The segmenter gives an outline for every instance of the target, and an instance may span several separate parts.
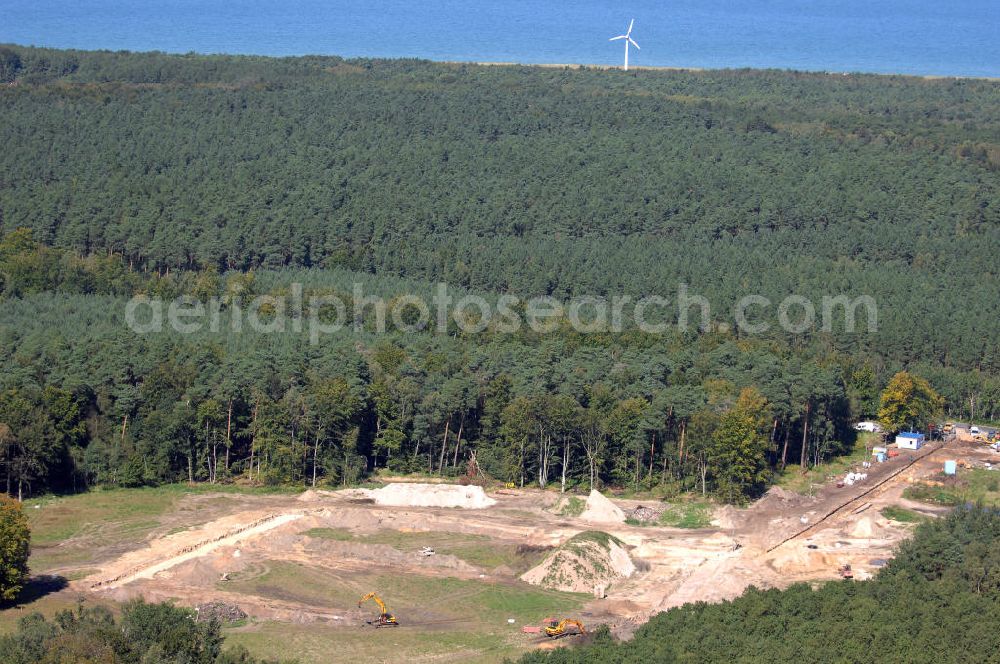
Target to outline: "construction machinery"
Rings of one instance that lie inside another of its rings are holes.
[[[389,613],[385,604],[374,592],[370,592],[362,597],[357,604],[359,608],[369,599],[374,600],[378,607],[380,612],[377,618],[373,620],[367,621],[367,623],[377,628],[382,627],[389,627],[398,626],[398,622],[394,615]]]
[[[553,619],[544,629],[546,636],[553,638],[559,638],[571,635],[585,635],[586,631],[584,626],[581,622],[571,619],[564,619],[557,623]],[[575,630],[566,629],[575,626]]]
[[[839,575],[843,579],[854,579],[854,573],[850,564],[843,564],[838,570]]]

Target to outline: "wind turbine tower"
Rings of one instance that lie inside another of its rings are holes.
[[[638,44],[631,38],[631,34],[634,24],[634,18],[630,22],[627,32],[625,34],[613,37],[608,41],[624,40],[625,48],[624,70],[628,71],[629,55],[629,50],[630,44],[637,49],[641,50]]]

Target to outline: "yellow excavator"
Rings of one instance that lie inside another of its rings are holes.
[[[587,633],[583,624],[576,620],[568,619],[564,619],[557,623],[553,620],[545,628],[545,635],[552,638],[560,638],[564,636],[575,635],[584,635]],[[577,631],[571,631],[566,628],[571,626],[575,627]]]
[[[357,604],[359,608],[367,601],[372,598],[378,606],[380,613],[378,617],[373,620],[367,622],[375,627],[398,626],[398,621],[387,609],[385,603],[374,592],[370,592],[362,597]]]

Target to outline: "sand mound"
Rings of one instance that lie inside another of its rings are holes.
[[[711,524],[719,528],[730,529],[735,528],[741,520],[741,511],[730,505],[725,505],[715,510]]]
[[[185,562],[169,570],[161,572],[161,576],[186,584],[207,587],[211,587],[222,578],[223,573],[235,571],[243,566],[227,557],[217,556],[207,556],[202,558]]]
[[[853,527],[849,532],[849,537],[857,539],[876,539],[883,536],[883,528],[879,525],[870,517],[862,517]]]
[[[375,501],[376,505],[419,507],[454,507],[472,509],[480,509],[494,505],[496,501],[488,497],[481,487],[443,484],[393,483],[379,489],[368,491],[367,496]]]
[[[297,500],[301,502],[316,502],[330,499],[336,497],[344,498],[361,497],[366,497],[362,494],[357,496],[352,495],[352,492],[357,492],[358,490],[351,489],[334,492],[333,491],[318,489],[308,489],[298,496]]]
[[[541,563],[524,574],[520,578],[528,583],[556,590],[572,592],[593,592],[595,585],[609,586],[620,579],[631,577],[636,571],[635,566],[621,541],[608,534],[597,531],[586,531],[571,538],[548,555]]]
[[[624,512],[597,490],[592,490],[589,495],[586,502],[586,508],[579,518],[586,521],[600,523],[620,523],[625,521],[625,516]]]

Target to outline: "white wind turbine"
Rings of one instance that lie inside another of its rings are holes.
[[[629,51],[629,46],[630,44],[637,49],[641,50],[638,44],[630,37],[634,23],[634,18],[630,22],[629,27],[626,33],[612,38],[608,41],[625,40],[625,51],[624,70],[628,71]]]

